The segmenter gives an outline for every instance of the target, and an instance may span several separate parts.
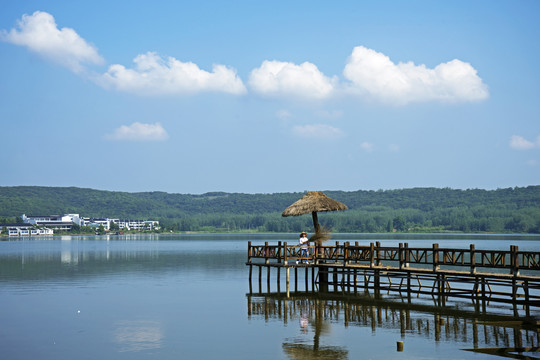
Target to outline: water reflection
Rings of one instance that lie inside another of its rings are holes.
[[[218,247],[215,242],[208,241],[204,243],[200,241],[189,243],[124,239],[117,239],[113,241],[107,241],[81,238],[73,239],[63,237],[58,239],[39,241],[4,242],[0,251],[0,280],[7,281],[62,281],[114,275],[162,273],[169,271],[196,271],[207,272],[217,269],[243,269],[244,253],[244,246],[239,251],[227,249],[221,252],[208,251],[209,247]]]
[[[296,310],[295,314],[299,314],[298,319],[301,332],[301,336],[286,340],[282,345],[284,353],[291,359],[348,359],[348,350],[342,347],[336,346],[321,345],[320,340],[321,336],[329,333],[331,329],[329,323],[323,321],[323,317],[319,315],[323,309],[321,308],[322,303],[311,303],[306,298],[295,301],[292,305]],[[312,333],[312,340],[309,338]]]
[[[335,347],[330,346],[316,349],[308,345],[285,343],[284,342],[283,347],[284,353],[291,359],[304,359],[327,360],[334,359],[339,360],[344,359],[348,359],[348,351]]]
[[[116,328],[114,335],[114,340],[120,347],[118,351],[121,352],[132,352],[156,349],[162,347],[163,331],[160,324],[154,321],[122,321],[115,324]]]
[[[278,293],[247,294],[248,308],[248,316],[282,321],[285,325],[293,321],[298,321],[301,336],[283,340],[283,350],[290,359],[326,359],[330,358],[345,359],[349,356],[347,349],[342,347],[325,347],[319,345],[326,334],[330,333],[334,324],[339,323],[346,327],[355,326],[370,328],[373,335],[380,329],[398,330],[402,339],[419,336],[438,342],[456,342],[460,348],[486,354],[490,353],[515,358],[535,358],[530,356],[520,355],[517,351],[537,351],[540,340],[540,330],[535,319],[499,315],[477,314],[460,310],[405,303],[398,303],[363,295],[347,296],[343,294],[299,292],[287,294]],[[305,334],[308,327],[313,336],[312,341],[306,342]]]

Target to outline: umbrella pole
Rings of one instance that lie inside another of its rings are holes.
[[[319,226],[317,212],[313,211],[315,212],[312,212],[312,217],[314,225],[315,232],[317,235],[320,231],[320,227]]]
[[[319,234],[320,230],[317,213],[316,211],[312,212],[312,216],[315,232],[315,234]],[[320,241],[316,241],[316,248],[314,256],[314,261],[317,265],[319,263],[318,259],[320,251]]]

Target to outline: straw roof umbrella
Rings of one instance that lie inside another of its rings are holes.
[[[349,208],[346,205],[340,202],[330,198],[323,193],[318,191],[311,191],[306,194],[300,199],[285,209],[282,214],[283,217],[292,216],[298,216],[312,212],[312,216],[315,230],[315,236],[321,233],[321,230],[318,221],[317,212],[323,212],[341,210],[345,210]]]

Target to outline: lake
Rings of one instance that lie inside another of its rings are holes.
[[[375,301],[368,296],[344,297],[333,294],[299,291],[287,298],[273,288],[253,286],[257,291],[250,294],[247,261],[247,241],[257,244],[280,241],[297,242],[297,234],[198,235],[145,235],[29,238],[0,241],[0,359],[11,359],[220,359],[488,359],[494,356],[465,350],[510,347],[518,343],[524,346],[538,346],[539,335],[536,329],[510,327],[490,322],[471,311],[454,311],[438,308],[419,302],[417,306],[406,306],[400,301]],[[540,236],[397,234],[335,234],[333,240],[368,243],[378,241],[391,247],[406,241],[411,246],[429,247],[434,242],[446,247],[467,248],[473,242],[477,249],[505,249],[517,244],[521,250],[540,251]],[[403,341],[404,352],[396,352],[397,341]],[[540,320],[538,309],[533,308],[532,316]]]

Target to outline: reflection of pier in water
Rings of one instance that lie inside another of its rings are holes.
[[[314,328],[313,346],[309,346],[287,342],[283,344],[284,351],[292,358],[308,358],[304,356],[299,356],[290,349],[303,349],[298,351],[312,358],[334,358],[343,359],[347,358],[347,350],[341,348],[331,349],[319,349],[319,337],[324,334],[324,328],[333,323],[343,323],[344,327],[353,326],[370,327],[373,333],[380,329],[399,329],[402,339],[412,336],[424,336],[437,342],[448,341],[459,343],[468,350],[480,353],[491,354],[520,359],[534,359],[538,358],[516,353],[537,352],[540,341],[540,330],[535,322],[517,318],[513,316],[491,315],[435,306],[419,305],[378,299],[370,295],[325,293],[319,292],[301,292],[285,293],[277,292],[270,293],[247,294],[248,317],[263,317],[267,321],[271,319],[281,320],[285,325],[289,322],[296,321],[302,322],[302,317],[307,317]]]

